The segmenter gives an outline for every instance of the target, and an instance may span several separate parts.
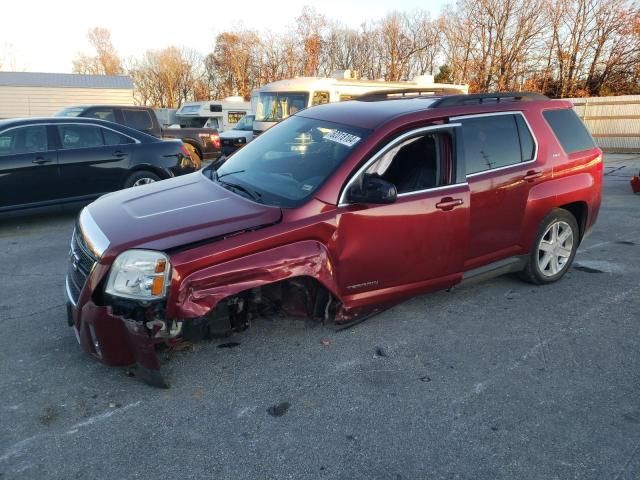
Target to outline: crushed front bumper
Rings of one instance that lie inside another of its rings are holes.
[[[147,383],[164,388],[168,388],[168,384],[160,372],[160,365],[156,352],[154,340],[150,337],[142,322],[138,322],[114,314],[110,306],[100,306],[89,300],[80,305],[74,304],[67,285],[66,292],[68,324],[75,329],[77,339],[84,350],[91,356],[105,365],[130,368],[134,374]]]

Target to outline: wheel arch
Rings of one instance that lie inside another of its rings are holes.
[[[566,204],[556,207],[565,210],[571,213],[575,218],[579,228],[580,238],[580,242],[584,236],[588,215],[588,205],[586,201],[577,201]]]
[[[162,179],[167,179],[172,177],[173,175],[165,169],[160,167],[155,166],[151,164],[136,164],[128,170],[126,178],[129,178],[131,175],[140,171],[148,171],[153,173],[157,175]]]
[[[523,253],[529,252],[531,248],[540,224],[551,211],[556,208],[564,209],[572,214],[578,223],[581,241],[586,231],[589,214],[590,199],[593,195],[594,182],[591,175],[584,173],[574,175],[554,179],[537,184],[530,190],[522,225],[520,241]]]

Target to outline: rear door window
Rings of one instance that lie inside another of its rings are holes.
[[[48,150],[46,126],[42,125],[34,125],[11,129],[4,132],[0,133],[0,156],[15,155],[44,152]]]
[[[462,124],[462,130],[466,170],[467,175],[478,173],[521,163],[523,159],[523,151],[521,147],[519,130],[516,118],[521,115],[508,114],[504,115],[493,115],[455,119]],[[524,158],[532,156],[532,138],[526,141],[529,153],[524,154]]]
[[[140,130],[146,131],[151,130],[153,125],[151,117],[148,111],[144,110],[126,109],[122,109],[122,113],[124,118],[125,125],[135,129]]]
[[[104,140],[105,145],[124,145],[134,143],[134,140],[126,136],[112,130],[105,128],[101,128]]]
[[[57,128],[61,144],[63,149],[68,149],[91,148],[103,146],[105,144],[101,130],[101,128],[93,125],[78,125],[70,124],[68,125],[58,125]]]
[[[544,117],[550,126],[565,152],[569,154],[575,152],[593,149],[596,145],[593,139],[588,131],[573,109],[561,109],[559,110],[547,110],[542,113]]]

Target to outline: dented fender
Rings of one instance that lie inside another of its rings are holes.
[[[274,248],[204,268],[188,275],[181,281],[176,297],[176,317],[184,319],[206,316],[223,299],[247,290],[295,277],[306,276],[314,278],[339,299],[334,264],[328,251],[322,243],[312,239]],[[181,276],[180,266],[176,266],[179,275]]]

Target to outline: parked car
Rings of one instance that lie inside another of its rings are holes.
[[[253,115],[244,115],[233,128],[225,131],[220,134],[223,155],[229,155],[238,149],[241,148],[253,139],[253,124],[255,116]]]
[[[91,200],[105,193],[124,188],[149,183],[195,171],[195,167],[181,141],[163,141],[133,129],[109,122],[95,119],[69,118],[31,119],[0,120],[0,212],[4,211],[47,206],[55,204]]]
[[[402,98],[389,99],[381,92],[352,101],[322,105],[304,110],[279,123],[230,157],[217,171],[211,168],[164,182],[119,192],[97,200],[82,211],[73,237],[67,284],[68,317],[84,350],[105,364],[115,366],[137,366],[138,375],[153,385],[166,386],[155,351],[155,347],[206,338],[219,333],[246,328],[253,316],[281,310],[341,324],[361,320],[409,297],[477,279],[512,272],[535,284],[550,284],[568,272],[579,245],[595,223],[600,206],[603,169],[602,154],[568,102],[525,93]]]
[[[179,139],[184,143],[196,165],[201,165],[203,161],[215,160],[220,157],[221,153],[220,137],[216,128],[172,128],[162,129],[155,112],[152,108],[140,106],[85,105],[69,107],[57,113],[55,116],[96,118],[113,122],[133,128],[158,138],[167,139]]]

